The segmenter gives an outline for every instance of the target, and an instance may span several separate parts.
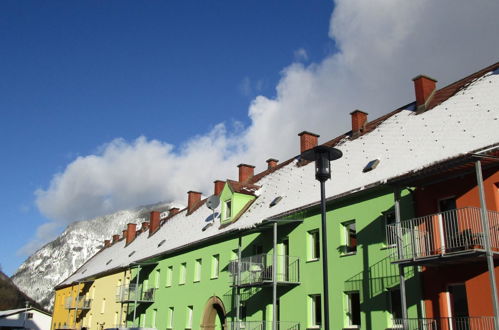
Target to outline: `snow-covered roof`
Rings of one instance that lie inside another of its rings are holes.
[[[7,310],[0,311],[0,318],[1,318],[17,314],[28,311],[34,311],[42,313],[50,316],[51,314],[47,312],[31,307],[27,308],[23,308]]]
[[[347,192],[362,190],[374,184],[381,183],[416,170],[499,143],[499,62],[494,70],[468,80],[455,88],[450,97],[426,112],[416,114],[412,105],[395,112],[366,134],[354,139],[345,136],[334,146],[343,152],[343,157],[332,163],[332,179],[326,182],[327,197],[342,195]],[[260,187],[255,193],[257,198],[241,217],[229,226],[220,227],[219,222],[202,230],[212,218],[212,211],[205,207],[201,207],[189,215],[185,210],[170,218],[151,236],[144,232],[128,245],[122,240],[100,251],[59,286],[65,286],[92,276],[128,266],[133,263],[161,254],[167,253],[233,231],[248,229],[287,211],[318,202],[320,198],[319,185],[314,176],[314,164],[299,166],[296,159],[263,176],[255,183]],[[377,167],[371,171],[363,172],[364,167],[371,161],[376,159],[380,161]],[[271,202],[278,196],[282,197],[280,202],[270,208]]]

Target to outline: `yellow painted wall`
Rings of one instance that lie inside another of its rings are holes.
[[[90,308],[84,315],[80,326],[85,327],[89,330],[99,330],[107,328],[117,327],[120,321],[120,312],[122,317],[122,325],[126,319],[126,305],[122,305],[116,302],[116,298],[117,286],[129,282],[130,278],[129,272],[124,271],[105,276],[95,279],[90,288],[89,287],[88,297],[92,300]]]
[[[75,328],[75,310],[71,310],[66,308],[66,300],[69,296],[75,298],[82,288],[82,284],[67,287],[56,290],[54,305],[54,309],[52,317],[52,323],[51,328],[52,330],[56,329],[71,328]]]

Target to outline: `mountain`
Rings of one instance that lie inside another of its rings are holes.
[[[31,306],[39,309],[43,309],[42,306],[29,297],[17,287],[7,275],[0,271],[0,310],[7,310],[21,308],[26,308],[26,301]]]
[[[70,275],[101,248],[105,239],[110,239],[113,234],[121,234],[127,223],[140,223],[144,221],[149,221],[149,214],[152,210],[163,212],[170,208],[170,203],[159,203],[122,211],[88,220],[76,222],[69,225],[61,235],[41,248],[28,258],[18,269],[11,279],[20,289],[47,309],[52,309],[54,297],[53,287],[60,283]]]

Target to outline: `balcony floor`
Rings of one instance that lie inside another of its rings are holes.
[[[447,252],[443,254],[438,254],[427,256],[408,259],[403,259],[394,261],[391,263],[407,266],[439,266],[443,264],[450,265],[462,264],[478,262],[485,262],[485,256],[486,257],[484,249],[469,249],[467,250],[463,250],[451,252]],[[492,253],[495,260],[499,260],[499,251],[494,251],[493,249]]]

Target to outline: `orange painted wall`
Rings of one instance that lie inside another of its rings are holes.
[[[459,264],[461,265],[433,267],[426,267],[422,274],[423,290],[427,318],[447,316],[447,311],[443,308],[446,304],[445,293],[449,284],[465,283],[468,298],[468,308],[470,316],[492,316],[493,312],[488,273],[485,258],[480,262]],[[429,215],[438,212],[438,200],[455,196],[458,209],[469,206],[480,207],[480,201],[475,173],[467,175],[424,187],[417,187],[414,195],[417,216]],[[485,170],[483,174],[487,208],[490,210],[499,211],[499,172],[495,170]],[[499,265],[495,269],[497,285],[499,286]]]

